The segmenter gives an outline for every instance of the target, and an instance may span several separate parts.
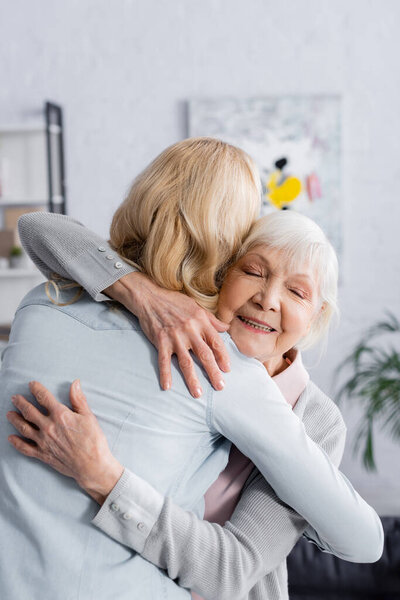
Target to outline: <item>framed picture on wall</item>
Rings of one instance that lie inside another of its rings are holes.
[[[286,95],[245,99],[230,98],[193,100],[189,102],[189,135],[215,137],[241,147],[252,156],[259,168],[262,182],[263,198],[261,215],[276,210],[297,210],[315,220],[323,229],[340,256],[342,248],[341,191],[341,97],[337,95],[315,95],[297,96]]]

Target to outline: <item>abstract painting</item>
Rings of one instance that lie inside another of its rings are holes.
[[[209,136],[218,138],[243,148],[255,161],[260,171],[263,191],[261,216],[275,210],[296,210],[314,219],[325,232],[340,256],[342,247],[340,159],[341,153],[341,97],[336,95],[286,95],[247,99],[202,99],[189,101],[189,136]]]

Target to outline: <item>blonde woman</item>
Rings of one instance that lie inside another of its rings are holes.
[[[118,300],[137,316],[146,335],[159,350],[158,358],[161,388],[168,389],[171,385],[170,356],[175,353],[183,375],[193,396],[200,395],[201,390],[189,349],[199,358],[216,390],[222,388],[223,380],[219,366],[224,371],[229,370],[229,357],[217,332],[228,328],[214,317],[221,277],[260,213],[260,180],[257,168],[249,156],[241,149],[212,138],[191,138],[174,144],[159,155],[135,180],[124,201],[113,216],[110,232],[110,244],[86,230],[77,222],[61,215],[43,213],[24,215],[19,222],[19,231],[26,249],[43,273],[50,277],[52,272],[83,284],[95,301]]]
[[[82,380],[98,421],[74,385],[70,398],[75,413],[62,405],[38,382],[30,388],[40,404],[48,410],[48,416],[40,413],[19,393],[14,403],[23,414],[8,413],[8,418],[20,433],[34,441],[36,446],[28,445],[15,435],[9,439],[25,455],[35,457],[72,478],[103,506],[93,523],[116,539],[139,552],[148,550],[152,532],[168,514],[168,503],[159,492],[170,495],[180,506],[201,512],[199,494],[225,464],[229,447],[221,443],[220,433],[232,439],[257,466],[283,501],[291,504],[318,532],[309,529],[307,534],[323,546],[350,560],[376,560],[382,550],[382,529],[378,517],[309,437],[267,374],[268,366],[275,377],[284,372],[301,373],[297,384],[303,385],[304,399],[310,400],[310,423],[315,419],[314,436],[338,464],[343,448],[345,428],[337,408],[313,385],[308,385],[296,352],[289,354],[294,345],[324,330],[335,300],[337,274],[334,255],[313,224],[309,232],[318,237],[317,252],[312,253],[309,239],[291,246],[271,237],[250,237],[245,253],[230,270],[222,287],[218,314],[229,323],[235,346],[227,334],[223,335],[233,364],[224,390],[214,393],[208,387],[206,399],[185,399],[185,387],[174,364],[175,380],[171,391],[163,393],[154,384],[154,353],[146,343],[137,322],[123,312],[125,321],[111,311],[100,309],[85,296],[70,304],[64,290],[56,305],[48,302],[42,288],[34,290],[21,306],[16,317],[9,355],[5,354],[5,374],[11,373],[13,353],[25,352],[34,333],[37,365],[48,355],[46,370],[62,372],[67,379],[78,366],[84,373]],[[212,531],[210,547],[195,543],[191,548],[199,552],[190,568],[182,563],[185,546],[157,535],[161,542],[161,560],[151,558],[186,586],[212,597],[227,597],[206,584],[218,585],[218,578],[205,576],[206,553],[219,560],[224,574],[240,575],[240,587],[234,591],[243,595],[261,578],[274,570],[272,588],[267,576],[253,594],[270,589],[273,597],[285,597],[284,558],[307,523],[278,499],[257,471],[253,471],[241,503],[242,515],[235,533],[208,524]],[[116,543],[92,533],[85,537],[84,569],[80,577],[79,589],[94,592],[96,597],[107,597],[107,589],[119,597],[185,597],[186,591],[167,578]],[[54,536],[65,541],[69,534],[74,556],[82,557],[82,551],[72,530],[85,532],[87,509],[77,515],[70,498]],[[41,498],[43,520],[52,507],[60,518],[61,498]],[[39,546],[49,565],[60,561],[60,549]],[[130,402],[135,408],[122,421],[131,425],[129,433],[113,429]],[[69,564],[63,577],[64,589],[75,590],[74,567]],[[262,497],[267,499],[265,516],[275,516],[268,509],[276,508],[275,518],[255,519]],[[66,347],[67,362],[60,370],[55,350]],[[266,549],[276,546],[278,563],[268,565]],[[120,349],[125,337],[131,340],[133,353],[129,358]],[[295,299],[296,286],[309,289],[302,301]],[[222,577],[226,594],[232,597],[230,577]],[[158,492],[133,474],[132,470],[150,480]],[[190,242],[183,261],[197,254]],[[173,523],[184,522],[194,516],[183,512]],[[145,248],[136,242],[138,267]],[[125,384],[128,377],[133,385],[128,403]],[[197,182],[195,178],[183,187],[187,194]],[[257,535],[257,528],[267,527],[271,535]],[[162,229],[165,219],[158,221],[159,235],[170,234]],[[249,462],[241,472],[242,477],[254,468]],[[197,369],[197,377],[207,386],[205,375]],[[50,576],[51,593],[57,598],[57,590]],[[269,326],[259,316],[269,312]],[[109,448],[98,422],[104,429],[113,452]],[[195,573],[199,557],[203,574]],[[179,552],[170,554],[163,542]],[[49,337],[48,325],[58,326]],[[58,398],[63,394],[50,382]],[[159,274],[169,272],[166,264]],[[156,218],[147,221],[153,228]],[[308,285],[302,280],[307,271]],[[79,255],[84,257],[90,244]],[[53,531],[47,533],[51,543]],[[96,246],[100,254],[104,246]]]

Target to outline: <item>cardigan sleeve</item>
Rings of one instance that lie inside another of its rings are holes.
[[[208,600],[238,600],[244,598],[258,581],[276,569],[286,558],[307,527],[307,523],[301,516],[279,499],[272,488],[258,471],[245,490],[231,518],[224,527],[197,519],[192,513],[184,511],[167,499],[144,548],[143,556],[167,570],[169,576],[177,580],[180,585],[195,591]],[[321,447],[337,461],[334,455],[339,455],[344,445],[345,429],[340,426],[329,432],[320,443]]]
[[[351,562],[376,562],[382,554],[384,537],[382,524],[375,510],[361,497],[348,480],[331,461],[327,453],[307,435],[304,424],[291,409],[263,366],[259,363],[259,376],[265,378],[264,390],[258,386],[258,376],[254,369],[251,373],[253,389],[243,390],[246,380],[238,381],[229,400],[223,391],[213,395],[213,407],[211,421],[216,430],[235,444],[243,454],[250,458],[282,501],[289,505],[317,530],[322,539],[328,539],[336,554]],[[320,390],[315,394],[323,395]],[[274,392],[272,384],[277,388]]]
[[[193,590],[209,600],[214,599],[219,600],[241,598],[261,579],[276,568],[286,557],[307,527],[306,521],[291,508],[281,501],[256,468],[250,477],[232,518],[224,526],[200,520],[191,512],[183,510],[167,497],[161,506],[159,494],[145,482],[125,469],[122,480],[106,500],[93,523],[116,540],[141,553],[144,558],[167,571],[168,575],[182,586]],[[346,428],[338,410],[332,402],[316,411],[305,411],[304,424],[309,435],[328,454],[335,465],[339,465],[344,449]],[[309,534],[312,539],[318,538],[320,548],[330,552],[330,539],[324,540],[310,527]],[[122,516],[127,510],[132,518],[126,521]]]
[[[88,229],[78,221],[68,216],[45,212],[33,212],[22,215],[18,221],[18,230],[22,245],[39,270],[50,280],[55,273],[63,277],[77,282],[87,291],[94,300],[99,301],[111,300],[108,296],[100,292],[122,277],[136,270],[119,256],[105,239]]]

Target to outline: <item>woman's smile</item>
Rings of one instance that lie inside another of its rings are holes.
[[[264,323],[257,319],[246,317],[239,314],[237,317],[244,327],[248,329],[254,333],[268,335],[268,334],[277,333],[277,331],[266,323]]]

